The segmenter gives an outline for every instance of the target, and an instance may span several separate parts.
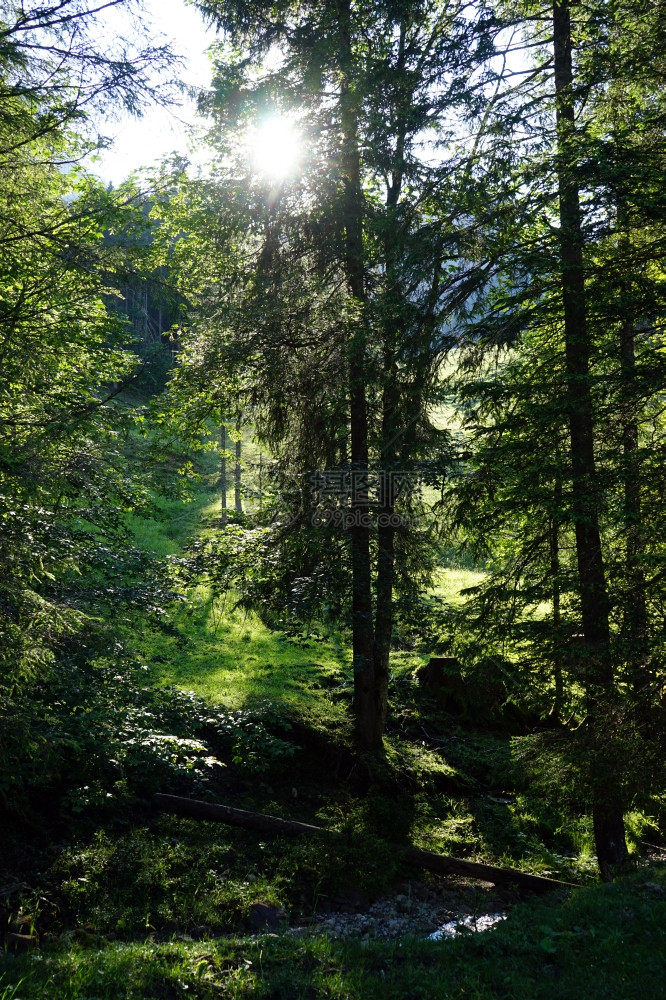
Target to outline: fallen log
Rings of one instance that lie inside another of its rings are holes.
[[[158,810],[196,819],[219,822],[266,834],[305,835],[323,835],[335,838],[344,836],[338,832],[309,824],[204,801],[157,793],[152,798],[153,807]],[[392,844],[390,848],[400,853],[407,864],[440,874],[464,876],[496,884],[512,884],[521,889],[537,892],[566,888],[576,888],[575,884],[519,871],[440,855],[414,847]]]

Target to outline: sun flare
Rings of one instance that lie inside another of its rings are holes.
[[[261,173],[278,180],[284,179],[295,172],[301,157],[300,137],[293,123],[285,117],[275,116],[261,122],[253,131],[250,137],[250,148],[253,165]]]

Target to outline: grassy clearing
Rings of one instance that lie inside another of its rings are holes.
[[[203,519],[219,516],[219,503],[211,499],[211,485],[205,480],[195,482],[186,497],[169,497],[151,491],[150,500],[152,509],[150,514],[142,515],[131,513],[126,514],[126,521],[137,545],[159,557],[164,557],[175,554],[181,549],[184,542],[197,532]]]
[[[153,667],[153,675],[158,684],[170,684],[193,691],[214,703],[222,703],[233,709],[268,701],[274,704],[309,711],[315,699],[323,710],[339,715],[340,695],[349,683],[349,650],[337,640],[296,642],[265,627],[256,615],[234,610],[231,597],[225,602],[211,602],[205,591],[199,591],[186,609],[175,612],[172,619],[173,629],[170,633],[147,630],[138,642],[141,654]],[[335,699],[328,693],[335,689]]]
[[[211,701],[235,709],[265,701],[308,710],[315,689],[339,688],[335,698],[327,698],[326,710],[335,713],[340,701],[340,692],[349,682],[350,653],[342,639],[332,636],[325,641],[296,642],[263,626],[257,615],[234,610],[233,597],[213,602],[208,591],[203,586],[189,593],[187,605],[170,609],[168,630],[158,630],[147,620],[138,635],[134,631],[127,639],[151,667],[154,682],[193,691]],[[197,455],[198,479],[193,481],[187,500],[151,494],[152,511],[150,516],[127,515],[127,521],[137,545],[163,558],[176,554],[203,525],[218,523],[221,511],[219,495],[219,455],[209,451]],[[242,431],[243,509],[251,510],[259,503],[260,469],[267,461],[253,440],[250,427]],[[227,437],[228,508],[233,506],[234,443],[230,427]]]
[[[442,567],[438,573],[432,593],[437,597],[452,604],[460,605],[464,603],[466,598],[462,592],[466,589],[479,585],[484,578],[485,574],[476,570],[461,568],[452,568]]]
[[[400,651],[392,655],[391,707],[385,759],[374,772],[380,786],[380,794],[368,796],[367,787],[345,784],[343,775],[354,770],[353,760],[343,765],[336,788],[321,778],[349,752],[352,682],[349,650],[340,638],[297,642],[265,627],[256,616],[234,611],[232,601],[212,603],[202,588],[184,608],[173,612],[170,631],[145,630],[138,643],[154,684],[190,691],[229,710],[253,709],[278,716],[297,728],[295,757],[267,763],[265,784],[240,795],[233,787],[231,801],[246,807],[328,825],[411,842],[425,848],[571,880],[596,880],[592,832],[586,818],[566,816],[561,809],[544,806],[539,790],[532,791],[520,759],[521,740],[490,733],[475,733],[458,726],[420,691],[414,672],[423,660],[416,652]],[[466,570],[443,571],[439,591],[450,601],[462,600],[460,590],[477,582],[481,574]],[[311,790],[295,802],[292,794],[294,787]],[[254,758],[262,756],[259,744],[253,751]]]
[[[146,517],[129,513],[126,518],[127,523],[138,546],[160,557],[164,557],[176,554],[180,549],[183,541],[195,532],[201,517],[213,512],[215,506],[211,504],[208,491],[201,490],[196,493],[189,502],[161,497],[154,497],[153,502],[155,509],[154,517]]]

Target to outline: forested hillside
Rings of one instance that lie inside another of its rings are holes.
[[[179,155],[107,187],[93,172],[105,121],[178,102],[179,63],[138,0],[7,0],[0,4],[0,928],[0,1000],[253,996],[415,997],[659,996],[664,967],[665,650],[664,420],[666,284],[666,8],[662,2],[539,3],[194,1],[182,16],[203,16],[210,29],[211,85],[198,95],[208,166],[196,169]],[[324,827],[304,840],[229,828],[190,817],[193,799]],[[160,814],[156,793],[179,796],[181,816]],[[503,919],[503,925],[476,937],[461,929]],[[461,940],[424,940],[445,923]]]

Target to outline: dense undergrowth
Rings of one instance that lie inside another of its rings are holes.
[[[187,996],[207,1000],[219,997],[281,999],[327,997],[349,1000],[383,998],[423,1000],[469,997],[484,1000],[499,998],[594,998],[659,1000],[663,995],[666,903],[664,871],[657,873],[647,871],[614,884],[578,890],[566,900],[522,903],[494,931],[441,942],[408,939],[386,942],[332,941],[323,935],[298,939],[284,935],[234,935],[195,942],[173,932],[170,940],[157,940],[149,925],[140,939],[110,941],[85,930],[74,931],[56,945],[26,957],[5,956],[0,991],[3,1000],[54,998],[61,1000],[147,1000]]]
[[[664,802],[652,799],[627,817],[634,872],[613,886],[598,885],[591,822],[563,773],[558,787],[540,770],[533,735],[474,729],[442,711],[417,683],[416,671],[424,658],[418,649],[397,652],[392,661],[391,709],[384,755],[359,755],[351,739],[349,652],[342,637],[286,637],[200,588],[162,615],[130,610],[108,630],[93,631],[85,649],[70,650],[44,678],[33,704],[32,732],[42,743],[31,770],[17,767],[21,785],[4,784],[17,806],[8,810],[0,869],[0,914],[5,944],[0,983],[1,1000],[211,997],[589,997],[658,997],[664,961],[665,871],[645,868],[643,841],[659,841]],[[305,926],[351,890],[376,898],[417,873],[401,870],[391,841],[566,879],[589,888],[515,907],[501,927],[485,935],[452,941],[336,942],[321,937],[257,936],[249,918],[257,900],[281,908],[286,924]],[[344,834],[333,843],[324,837],[287,841],[153,813],[149,799],[160,790],[313,822]],[[210,490],[203,479],[188,508],[179,499],[156,501],[152,517],[133,517],[136,542],[162,559],[174,554],[201,517],[212,517]],[[469,580],[452,573],[450,590]]]

